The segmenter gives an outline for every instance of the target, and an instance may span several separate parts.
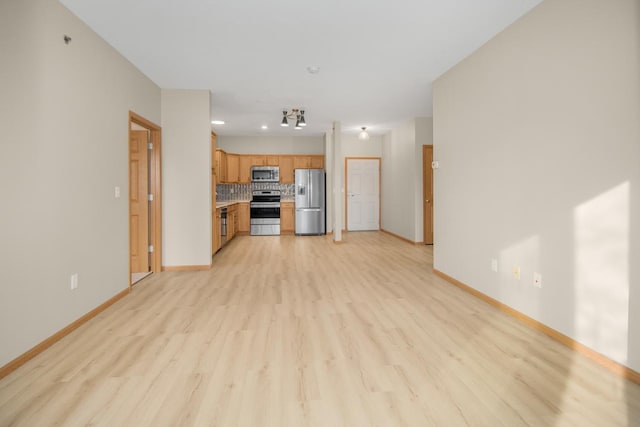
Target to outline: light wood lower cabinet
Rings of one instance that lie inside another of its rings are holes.
[[[295,207],[294,202],[281,202],[280,215],[281,215],[280,219],[281,223],[280,226],[281,230],[281,234],[293,234],[295,230]]]
[[[227,207],[227,242],[229,242],[235,235],[237,231],[238,221],[238,204],[234,204]]]
[[[240,233],[249,233],[250,229],[250,206],[248,202],[244,203],[238,203],[238,227],[237,231]]]

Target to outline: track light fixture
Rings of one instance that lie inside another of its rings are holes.
[[[369,140],[369,135],[366,131],[366,127],[361,127],[362,131],[359,133],[358,138],[360,140]]]
[[[294,129],[298,130],[307,125],[304,117],[305,111],[301,109],[293,109],[289,112],[286,108],[283,112],[283,117],[281,123],[281,127],[289,127],[288,120],[296,120]]]

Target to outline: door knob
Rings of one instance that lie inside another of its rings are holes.
[[[428,203],[431,201],[428,199],[427,199],[424,201]]]

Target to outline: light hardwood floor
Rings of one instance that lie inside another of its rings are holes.
[[[157,426],[166,425],[271,426],[456,426],[461,425],[480,426],[625,426],[640,425],[640,388],[440,279],[432,274],[432,248],[411,245],[380,232],[346,233],[346,244],[334,245],[328,237],[237,237],[215,257],[211,271],[157,273],[134,287],[132,293],[34,359],[0,381],[0,425],[46,426],[51,425]]]

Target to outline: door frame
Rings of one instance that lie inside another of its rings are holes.
[[[431,192],[430,207],[431,213],[431,230],[433,235],[434,222],[433,207],[434,206],[433,199],[434,199],[433,192],[433,169],[430,163],[424,167],[422,173],[423,177],[422,181],[423,185],[422,197],[423,215],[423,241],[425,245],[433,245],[433,237],[430,239],[427,238],[427,231],[424,226],[426,214],[425,210],[425,202],[427,198],[427,188],[426,190],[427,173],[430,174]],[[433,160],[433,145],[422,145],[422,165],[425,165],[425,159],[429,150],[431,151],[431,156]]]
[[[129,140],[131,136],[132,124],[135,124],[148,130],[150,134],[150,140],[153,145],[152,149],[148,151],[149,157],[149,193],[153,195],[153,199],[150,203],[149,227],[150,231],[149,244],[153,246],[153,251],[150,257],[150,264],[151,272],[160,272],[162,265],[162,206],[161,141],[161,127],[139,115],[129,110],[129,121],[128,128]],[[131,264],[130,241],[129,244],[129,287],[131,288],[131,275],[132,273]],[[130,192],[131,177],[128,171],[129,190]],[[131,214],[131,210],[129,205],[129,219]],[[132,161],[129,157],[128,162]]]
[[[378,166],[379,189],[378,200],[379,214],[378,221],[378,231],[382,231],[381,224],[382,217],[381,212],[381,197],[382,193],[381,178],[381,169],[382,157],[345,157],[344,162],[344,181],[345,185],[344,188],[344,231],[348,233],[348,164],[348,160],[378,160]]]

